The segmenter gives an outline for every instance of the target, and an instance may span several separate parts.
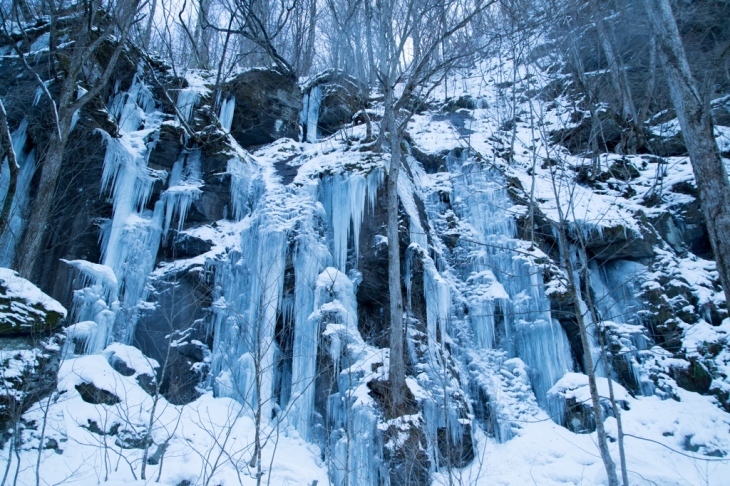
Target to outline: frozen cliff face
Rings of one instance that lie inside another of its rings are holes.
[[[606,176],[585,184],[582,160],[539,136],[544,126],[524,115],[537,112],[536,76],[520,75],[523,115],[506,130],[496,65],[481,66],[493,79],[466,72],[457,79],[467,94],[438,107],[447,93],[436,92],[431,108],[409,123],[404,172],[398,186],[400,239],[385,238],[385,185],[390,154],[372,152],[364,125],[349,125],[354,110],[368,107],[355,87],[328,74],[303,87],[278,73],[254,69],[225,81],[215,115],[211,76],[199,71],[169,82],[177,110],[159,101],[144,65],[136,64],[112,82],[101,108],[78,119],[77,136],[85,137],[86,171],[69,155],[73,215],[58,215],[51,226],[65,238],[52,249],[42,287],[70,307],[58,397],[49,408],[53,429],[44,440],[37,429],[26,427],[21,461],[30,464],[42,440],[53,441],[68,461],[107,463],[111,453],[131,466],[104,472],[117,481],[132,479],[145,456],[150,470],[168,482],[256,481],[255,443],[263,448],[262,473],[280,481],[415,485],[462,480],[522,484],[532,472],[538,482],[604,481],[592,452],[591,411],[582,405],[586,393],[582,346],[577,335],[575,312],[586,312],[600,383],[617,382],[628,432],[687,453],[678,461],[730,453],[727,414],[716,405],[728,407],[728,320],[712,262],[693,253],[703,245],[689,170],[683,161],[605,155]],[[408,404],[396,417],[389,413],[388,244],[400,247],[406,327]],[[674,465],[656,450],[631,457],[631,468],[661,483],[675,480],[655,464]],[[35,151],[21,116],[12,127],[24,168],[34,166]],[[652,188],[654,174],[666,164],[666,191],[654,206],[639,196]],[[563,254],[557,246],[558,207],[568,216],[569,248]],[[574,271],[581,288],[578,310],[565,285],[566,271]],[[20,209],[33,194],[30,175],[13,203]],[[547,112],[556,125],[569,107],[556,102]],[[38,405],[28,416],[40,424],[45,410]],[[95,467],[82,467],[80,475],[97,478]],[[0,248],[11,262],[14,245]],[[720,477],[728,470],[723,462],[712,475]],[[606,419],[610,435],[615,438],[615,421]],[[198,131],[195,137],[185,131],[182,121]],[[703,418],[695,422],[686,417],[699,410]],[[307,128],[301,143],[298,121]],[[22,229],[22,216],[10,224]]]

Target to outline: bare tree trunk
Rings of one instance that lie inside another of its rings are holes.
[[[317,0],[310,0],[309,5],[309,10],[308,14],[309,20],[308,32],[305,49],[303,62],[301,68],[301,75],[308,75],[313,65],[316,36],[315,38],[316,30],[317,4]]]
[[[0,234],[2,234],[7,226],[9,221],[12,204],[16,190],[19,172],[19,168],[15,154],[9,129],[7,122],[7,114],[2,99],[0,99],[0,146],[2,150],[7,158],[9,170],[9,180],[8,187],[0,216]]]
[[[388,211],[387,231],[388,243],[388,275],[390,306],[391,333],[390,340],[390,363],[389,378],[391,387],[392,403],[392,411],[396,414],[401,410],[405,400],[404,393],[405,385],[403,304],[401,285],[398,212],[399,204],[397,188],[401,159],[401,136],[394,112],[394,104],[392,88],[385,91],[385,121],[391,137],[391,159],[387,183]]]
[[[730,219],[730,183],[714,136],[709,104],[703,101],[700,96],[689,66],[669,0],[643,0],[653,32],[656,38],[659,55],[667,80],[670,95],[678,117],[684,141],[689,153],[699,193],[700,201],[714,254],[721,283],[725,292],[726,302],[730,305]]]
[[[144,45],[145,49],[149,49],[150,45],[152,31],[152,27],[154,22],[154,18],[156,11],[157,4],[157,0],[152,0],[150,8],[149,16],[145,30],[144,41]]]
[[[573,272],[568,247],[568,241],[565,228],[565,221],[561,215],[559,223],[559,243],[563,259],[565,263],[569,287],[575,309],[576,320],[578,324],[583,352],[583,359],[588,379],[593,412],[596,425],[597,440],[600,453],[608,478],[609,486],[619,486],[615,464],[610,454],[608,446],[601,403],[596,381],[595,368],[590,350],[589,336],[586,326],[579,293],[580,289]]]
[[[610,36],[609,29],[603,17],[604,10],[599,7],[596,0],[591,0],[591,5],[595,18],[595,23],[602,49],[607,60],[612,81],[614,88],[619,99],[619,112],[623,122],[627,122],[631,125],[631,129],[635,130],[637,116],[630,88],[623,64],[620,57],[615,48]]]
[[[61,130],[64,135],[62,139],[51,138],[43,161],[41,175],[36,197],[33,203],[31,212],[21,245],[22,251],[16,253],[18,272],[26,278],[33,281],[37,281],[35,272],[37,267],[38,257],[41,254],[46,227],[49,221],[52,210],[53,197],[61,171],[64,153],[70,130],[70,119],[68,123],[61,114]]]
[[[623,422],[620,409],[616,401],[611,373],[611,365],[608,359],[607,350],[607,345],[605,341],[604,335],[598,327],[601,320],[590,291],[587,291],[585,300],[595,326],[601,352],[601,357],[603,361],[607,376],[607,381],[609,393],[609,398],[617,425],[617,439],[619,451],[620,466],[623,485],[629,486],[628,474],[624,444]],[[585,241],[582,237],[579,237],[582,266],[583,281],[588,285],[589,279],[589,274],[588,259],[586,250]]]
[[[200,0],[195,33],[195,38],[197,46],[198,60],[198,68],[203,69],[207,69],[210,62],[210,39],[211,35],[208,23],[210,4],[210,0]]]
[[[365,0],[365,32],[367,44],[368,68],[368,76],[367,80],[368,84],[373,84],[375,80],[376,68],[374,53],[375,52],[375,48],[373,40],[372,25],[373,18],[372,7],[369,0]]]
[[[596,428],[597,440],[600,454],[607,474],[609,486],[619,486],[615,464],[610,454],[604,423],[603,413],[596,381],[595,368],[590,350],[590,343],[583,309],[584,305],[580,295],[580,287],[572,267],[569,248],[569,244],[566,227],[567,223],[561,204],[560,195],[556,180],[555,169],[551,168],[551,180],[557,208],[558,216],[557,228],[560,253],[563,260],[568,282],[568,290],[571,296],[575,310],[575,316],[579,331],[583,353],[583,361],[588,379],[589,389]]]
[[[55,133],[51,135],[42,165],[39,185],[21,245],[22,251],[17,257],[16,265],[20,273],[29,280],[37,280],[35,273],[44,237],[45,229],[51,215],[53,198],[61,171],[64,153],[73,125],[74,115],[99,94],[109,81],[119,58],[122,53],[138,7],[138,1],[133,0],[125,3],[120,3],[115,13],[117,22],[118,35],[115,47],[102,73],[90,89],[78,97],[77,79],[84,70],[86,64],[112,35],[112,28],[100,35],[92,34],[92,25],[84,26],[79,34],[70,59],[66,64],[68,67],[61,82],[59,101],[55,104],[44,84],[37,75],[28,65],[22,52],[16,50],[24,63],[34,74],[39,85],[45,92],[54,111]]]

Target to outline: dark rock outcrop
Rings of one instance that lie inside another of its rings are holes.
[[[92,383],[82,383],[75,386],[83,401],[88,403],[95,404],[115,405],[121,402],[121,399],[113,393],[97,387]]]
[[[153,282],[154,290],[150,298],[152,304],[151,308],[141,314],[136,329],[133,342],[145,355],[157,361],[160,365],[157,378],[162,380],[160,390],[170,403],[179,404],[188,403],[199,396],[196,388],[203,377],[205,366],[201,364],[209,351],[206,344],[208,337],[203,321],[211,304],[211,289],[203,269],[199,267],[191,267]]]
[[[359,111],[367,107],[367,87],[363,85],[353,78],[339,71],[329,71],[318,76],[304,87],[303,94],[308,96],[315,87],[321,90],[321,100],[317,126],[318,134],[322,137],[326,137],[336,132],[345,125],[352,122],[353,116]]]
[[[228,95],[235,97],[236,103],[231,130],[231,134],[242,147],[248,148],[265,144],[285,137],[297,139],[299,132],[298,120],[302,106],[302,98],[301,91],[294,78],[271,70],[251,70],[240,74],[223,89]]]

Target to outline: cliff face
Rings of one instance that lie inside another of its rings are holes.
[[[543,73],[522,77],[515,87],[521,100],[507,110],[499,83],[470,71],[456,74],[465,94],[436,93],[408,126],[405,172],[399,187],[401,233],[397,243],[386,240],[384,195],[389,153],[374,152],[364,125],[351,122],[353,114],[368,107],[377,134],[378,101],[367,100],[362,87],[334,72],[303,85],[273,70],[241,72],[216,87],[213,73],[192,72],[181,79],[130,50],[98,102],[79,112],[46,233],[39,287],[69,309],[57,393],[44,389],[54,426],[42,435],[38,424],[48,422],[48,409],[32,408],[19,432],[30,462],[33,447],[65,451],[66,462],[111,450],[127,459],[133,476],[141,460],[160,470],[167,450],[176,465],[160,473],[171,484],[191,484],[215,477],[254,480],[261,470],[279,480],[332,481],[336,484],[424,484],[447,480],[520,483],[532,453],[551,454],[535,473],[546,482],[573,481],[582,459],[543,438],[593,432],[596,423],[587,405],[582,344],[577,334],[576,311],[586,314],[601,387],[611,375],[629,432],[699,456],[725,456],[730,449],[727,334],[730,330],[688,161],[682,157],[624,156],[604,152],[588,172],[576,138],[569,151],[554,143],[555,133],[579,133],[568,99],[549,99],[553,78]],[[0,60],[0,88],[6,101],[22,175],[14,201],[13,223],[2,237],[3,265],[12,267],[37,181],[33,176],[48,136],[47,106],[24,68],[9,55]],[[388,415],[388,324],[387,247],[399,244],[406,306],[408,409],[398,417]],[[662,482],[672,474],[648,472],[668,460],[652,452],[651,459],[630,459],[637,470]],[[562,212],[567,221],[570,262],[562,260],[556,230]],[[575,271],[585,308],[577,309],[566,285],[566,271]],[[485,456],[518,464],[508,472],[483,467]],[[60,332],[61,311],[38,318]],[[585,466],[596,483],[603,480],[596,460]],[[572,466],[559,473],[554,464],[562,453]],[[84,446],[78,456],[65,444],[70,438]],[[505,66],[485,63],[480,72],[496,73]],[[589,435],[572,435],[572,439],[591,448]],[[126,478],[129,471],[106,471],[107,477]],[[283,453],[271,445],[281,431]],[[92,475],[98,468],[86,465],[78,474]],[[701,422],[682,415],[702,410]],[[318,447],[312,453],[296,436]],[[265,459],[254,460],[260,446]]]

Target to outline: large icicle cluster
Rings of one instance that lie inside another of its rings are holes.
[[[109,105],[109,112],[119,127],[119,137],[114,137],[100,130],[106,144],[106,151],[101,182],[102,194],[110,199],[113,209],[112,218],[101,223],[101,247],[102,261],[98,264],[78,260],[68,263],[78,271],[81,277],[79,290],[75,291],[72,318],[76,324],[68,330],[72,340],[83,341],[86,353],[100,352],[113,340],[130,343],[134,334],[140,304],[145,300],[147,292],[147,278],[154,268],[161,239],[167,232],[173,219],[177,218],[177,229],[181,230],[191,202],[201,194],[200,150],[185,151],[170,173],[148,169],[147,162],[164,118],[144,80],[143,69],[140,67],[127,91],[115,93]],[[167,182],[167,189],[151,210],[147,208],[155,181],[161,179]],[[182,92],[178,103],[180,109],[191,113],[198,96],[196,91]]]

